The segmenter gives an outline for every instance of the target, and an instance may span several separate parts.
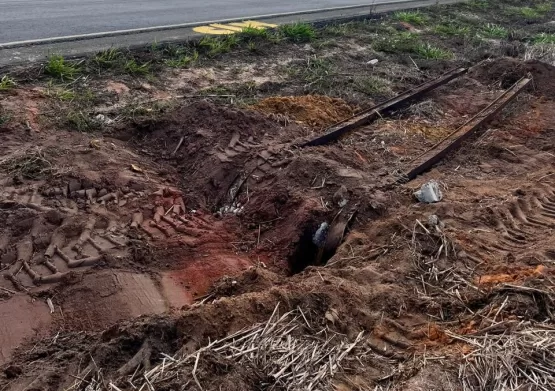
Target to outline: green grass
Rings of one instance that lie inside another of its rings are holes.
[[[93,59],[93,62],[98,66],[102,68],[111,68],[118,64],[123,57],[123,53],[114,48],[112,48],[107,50],[97,53]]]
[[[470,33],[470,28],[465,26],[458,26],[452,23],[444,24],[436,25],[433,30],[436,34],[444,36],[468,36]]]
[[[442,49],[434,46],[428,43],[427,43],[417,45],[414,52],[419,56],[426,59],[435,60],[439,60],[450,59],[453,57],[453,53],[447,50]]]
[[[247,43],[247,50],[250,52],[254,53],[259,52],[259,48],[256,42],[255,42],[252,41]]]
[[[361,92],[368,95],[382,94],[387,92],[390,90],[388,81],[378,77],[366,77],[355,80],[354,86],[354,90]]]
[[[551,33],[541,33],[536,35],[532,38],[532,42],[535,44],[555,44],[555,34]]]
[[[401,53],[414,52],[416,48],[420,43],[418,35],[413,33],[407,32],[403,32],[393,35],[383,36],[374,43],[373,47],[375,50],[387,53]]]
[[[45,67],[45,73],[49,75],[62,80],[67,79],[73,79],[76,74],[79,73],[80,69],[77,65],[66,61],[61,55],[52,55],[48,57],[47,63]]]
[[[185,54],[181,52],[177,52],[174,58],[166,59],[165,64],[171,67],[176,68],[185,68],[193,64],[198,61],[199,55],[198,51],[194,50],[190,55]]]
[[[242,29],[241,33],[239,34],[241,39],[248,41],[251,41],[257,39],[261,40],[265,40],[269,39],[271,34],[270,33],[267,29],[254,27],[249,26]]]
[[[124,70],[128,73],[135,76],[144,75],[150,73],[150,62],[147,62],[142,64],[138,63],[135,59],[130,59],[125,63],[124,68]]]
[[[481,33],[484,37],[489,38],[496,38],[500,39],[507,38],[509,33],[507,29],[505,27],[498,25],[490,23],[488,23],[481,29]]]
[[[418,11],[402,11],[394,13],[394,18],[399,21],[407,23],[414,25],[421,26],[426,24],[428,20],[427,16]]]
[[[201,39],[198,45],[201,50],[209,57],[215,57],[222,54],[229,52],[239,44],[239,40],[238,36],[234,34],[230,34],[223,37],[217,37],[217,38],[206,36]]]
[[[528,6],[522,7],[512,7],[508,8],[508,13],[513,16],[522,17],[529,20],[535,20],[540,19],[545,16],[549,12],[550,12],[552,8],[552,4],[548,3],[542,3],[532,7]]]
[[[518,12],[523,16],[528,19],[535,19],[541,17],[541,13],[537,10],[533,8],[529,7],[521,7]]]
[[[538,13],[545,14],[552,10],[552,4],[547,2],[545,3],[536,5],[535,9],[536,9]]]
[[[444,59],[449,59],[453,57],[453,53],[449,51],[432,45],[428,43],[421,42],[420,38],[417,34],[406,32],[404,32],[393,36],[385,37],[378,41],[374,44],[374,49],[382,52],[395,54],[410,53],[417,55],[422,58],[439,60]]]
[[[0,91],[7,91],[15,87],[16,85],[16,83],[14,79],[7,75],[5,75],[1,78],[0,79]]]
[[[292,80],[300,79],[298,83],[303,83],[306,90],[311,93],[324,93],[329,92],[334,80],[333,75],[335,68],[333,63],[329,59],[315,56],[309,56],[304,62],[297,62],[293,65],[288,65],[285,69],[285,71]]]
[[[66,115],[65,119],[66,121],[66,125],[78,131],[83,132],[90,132],[95,130],[99,128],[100,124],[96,121],[91,118],[85,113],[83,111],[75,110],[70,110]]]
[[[352,33],[357,31],[360,26],[360,23],[352,22],[348,22],[346,23],[342,23],[329,25],[323,28],[322,32],[326,35],[337,36],[344,36],[351,35]]]
[[[66,89],[62,87],[56,86],[54,84],[51,80],[47,85],[43,95],[62,101],[73,101],[76,97],[75,92],[71,89]]]
[[[288,24],[280,26],[278,30],[280,34],[288,40],[294,42],[310,42],[316,38],[316,31],[312,25],[305,23],[297,23],[293,24]]]

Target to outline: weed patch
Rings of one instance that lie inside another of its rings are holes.
[[[555,44],[555,34],[543,33],[541,33],[536,35],[532,38],[532,42],[535,44]]]
[[[533,7],[529,6],[521,7],[510,7],[508,10],[509,17],[510,16],[522,17],[530,21],[538,20],[544,17],[547,13],[551,11],[552,7],[551,3],[542,3]]]
[[[240,34],[240,39],[245,41],[260,40],[265,40],[269,39],[271,34],[270,33],[267,29],[249,26],[244,28],[243,28]]]
[[[312,25],[304,23],[295,23],[297,24],[283,25],[279,27],[279,33],[289,41],[298,42],[308,42],[314,40],[316,37],[316,31]]]
[[[182,53],[176,54],[175,58],[167,59],[165,60],[165,64],[171,67],[176,68],[185,68],[197,62],[199,57],[199,54],[195,49],[192,54],[188,55]]]
[[[87,114],[82,111],[78,110],[71,110],[67,113],[64,124],[78,131],[83,132],[90,132],[96,130],[100,128],[100,124],[96,121],[88,116]]]
[[[440,48],[434,46],[428,43],[423,44],[416,45],[414,52],[419,56],[426,59],[437,60],[451,59],[453,57],[453,53],[447,50]]]
[[[210,57],[214,57],[219,55],[230,51],[239,44],[239,39],[236,34],[232,34],[219,38],[209,37],[207,36],[202,38],[199,43],[199,47],[206,55]]]
[[[7,91],[15,87],[17,85],[16,84],[15,80],[7,75],[5,75],[1,78],[0,79],[0,91]]]
[[[484,37],[489,38],[496,38],[500,39],[509,37],[508,36],[508,30],[504,27],[499,25],[488,23],[481,29],[481,33]]]
[[[383,37],[376,42],[375,42],[373,46],[375,50],[387,53],[411,53],[415,51],[420,42],[418,35],[413,33],[407,32],[403,32],[392,36]]]
[[[389,83],[388,81],[378,77],[364,77],[364,78],[355,79],[354,88],[357,91],[368,95],[383,94],[389,91]]]
[[[38,147],[32,150],[27,150],[16,156],[5,158],[0,161],[0,168],[5,171],[11,176],[17,177],[21,177],[25,179],[35,180],[49,176],[54,173],[54,165],[48,160],[47,150]]]
[[[112,48],[96,54],[93,59],[93,63],[95,63],[98,67],[103,68],[112,68],[119,63],[123,56],[123,53],[114,48]]]
[[[72,79],[75,74],[79,72],[79,68],[75,65],[66,61],[62,56],[58,55],[49,56],[45,71],[47,74],[61,79]]]
[[[414,25],[421,26],[426,24],[428,20],[428,17],[422,13],[418,11],[403,11],[401,12],[397,12],[394,14],[394,18],[399,21],[407,23]]]
[[[48,97],[56,99],[62,101],[73,101],[75,98],[75,92],[71,89],[67,89],[61,86],[56,86],[51,79],[47,84],[43,94]]]
[[[66,61],[62,56],[58,55],[53,55],[48,58],[47,63],[45,67],[45,73],[49,75],[62,80],[67,79],[73,79],[76,74],[81,70],[77,65]]]
[[[125,63],[124,68],[126,72],[132,75],[138,76],[139,75],[145,75],[149,73],[150,71],[150,62],[148,62],[141,64],[137,63],[135,59],[130,59]]]

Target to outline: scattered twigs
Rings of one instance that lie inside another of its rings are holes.
[[[315,332],[319,328],[309,322],[309,318],[299,309],[280,315],[277,305],[268,321],[237,332],[220,340],[214,341],[192,353],[174,357],[166,354],[162,354],[162,362],[150,370],[141,369],[138,373],[128,376],[141,362],[133,356],[133,364],[117,372],[122,375],[118,381],[110,382],[106,388],[94,388],[94,390],[109,389],[118,391],[118,384],[132,384],[137,390],[159,390],[163,385],[179,379],[180,384],[195,384],[197,389],[203,391],[203,383],[212,380],[206,377],[206,357],[215,356],[230,360],[242,367],[252,368],[256,373],[265,374],[266,388],[270,389],[274,387],[292,390],[306,390],[331,389],[333,377],[342,370],[341,363],[360,346],[363,339],[363,332],[359,333],[355,340],[350,342],[342,335],[330,333],[325,329]]]
[[[184,140],[184,137],[181,137],[180,140],[177,145],[173,152],[172,151],[171,156],[175,156],[177,152],[178,152],[181,147]]]
[[[547,325],[526,322],[522,322],[509,329],[501,327],[502,332],[489,332],[470,335],[459,335],[447,332],[449,336],[462,341],[472,346],[474,350],[465,356],[459,372],[465,391],[537,390],[555,390],[555,329]]]
[[[28,179],[34,179],[55,174],[55,168],[49,159],[50,159],[46,150],[42,148],[37,147],[19,151],[16,153],[1,159],[0,160],[0,169],[6,170],[8,174],[14,176],[21,176]]]

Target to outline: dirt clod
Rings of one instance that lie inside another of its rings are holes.
[[[533,79],[533,90],[538,96],[555,97],[555,66],[536,60],[531,60],[523,62],[518,59],[509,57],[505,57],[486,61],[474,67],[469,74],[472,77],[487,85],[496,85],[504,89],[508,88],[524,76],[531,75]]]
[[[324,128],[332,125],[354,115],[357,109],[348,104],[340,98],[333,98],[325,96],[315,95],[308,95],[306,96],[274,97],[267,98],[262,100],[252,107],[256,110],[271,115],[280,115],[303,124],[316,128]]]

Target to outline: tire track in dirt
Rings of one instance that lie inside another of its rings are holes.
[[[2,263],[10,265],[4,275],[13,285],[16,290],[25,291],[32,287],[57,283],[68,278],[72,270],[85,270],[106,261],[106,257],[119,257],[125,255],[126,238],[123,225],[117,221],[117,217],[93,213],[86,215],[78,213],[76,203],[70,199],[62,198],[60,209],[44,205],[45,196],[37,188],[21,189],[6,187],[0,196],[0,207],[6,219],[15,221],[10,231],[4,231],[2,235],[3,252]]]

